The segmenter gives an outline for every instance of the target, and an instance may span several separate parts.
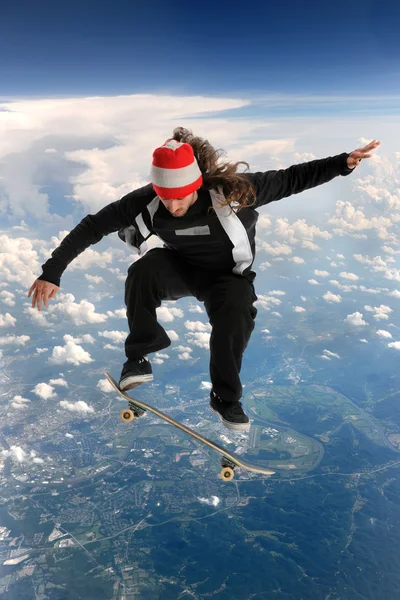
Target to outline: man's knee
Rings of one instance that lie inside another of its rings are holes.
[[[236,298],[227,298],[218,308],[211,306],[206,307],[210,323],[213,327],[224,328],[231,330],[244,327],[254,329],[254,321],[258,311],[251,301],[245,303],[244,299]]]
[[[253,285],[244,278],[231,279],[222,292],[220,288],[214,295],[212,292],[206,303],[206,308],[209,315],[217,313],[229,315],[233,316],[249,315],[254,319],[258,310],[254,307],[254,303],[257,299]]]

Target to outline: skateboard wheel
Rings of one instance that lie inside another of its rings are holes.
[[[131,409],[125,409],[120,412],[120,418],[125,422],[129,422],[135,419],[136,417],[134,413]]]
[[[220,474],[221,478],[226,481],[232,480],[234,476],[234,472],[233,468],[229,467],[225,467],[221,470]]]

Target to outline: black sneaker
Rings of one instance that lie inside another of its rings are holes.
[[[150,361],[146,357],[142,357],[135,360],[129,360],[124,363],[119,382],[119,388],[124,391],[128,390],[142,383],[145,383],[153,380],[152,370]]]
[[[210,396],[210,409],[221,418],[223,425],[229,429],[237,431],[248,431],[250,427],[249,419],[244,412],[240,401],[234,402],[235,403],[223,401],[214,391],[211,391]]]

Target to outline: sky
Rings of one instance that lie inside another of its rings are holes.
[[[315,265],[315,274],[305,276],[305,289],[309,286],[314,297],[337,303],[363,287],[388,296],[370,305],[354,307],[349,321],[360,324],[368,313],[391,315],[391,329],[398,329],[395,305],[399,296],[400,147],[399,104],[400,63],[398,35],[400,11],[398,2],[352,2],[218,3],[204,3],[193,10],[191,3],[133,3],[16,2],[9,5],[0,22],[0,280],[0,331],[9,336],[25,327],[8,309],[20,310],[36,327],[49,328],[61,313],[77,328],[86,323],[107,322],[107,311],[96,317],[96,303],[110,296],[106,281],[111,276],[123,283],[132,255],[114,234],[79,256],[64,273],[59,301],[47,314],[30,310],[26,294],[51,252],[82,218],[148,182],[153,150],[170,137],[175,126],[184,125],[226,152],[226,160],[247,161],[252,172],[286,168],[290,165],[347,152],[363,146],[375,138],[382,145],[347,178],[338,177],[326,185],[262,208],[258,228],[258,245],[260,305],[269,311],[279,300],[268,289],[268,270],[288,269],[292,277],[302,277],[301,265]],[[163,306],[159,316],[172,321],[176,313]],[[124,320],[122,297],[113,314]],[[120,346],[126,323],[113,336]],[[204,350],[209,337],[197,327]],[[13,337],[0,338],[2,353]],[[392,348],[399,349],[399,336],[391,335]],[[337,277],[329,271],[333,261]],[[296,312],[302,313],[299,299]]]
[[[0,21],[0,97],[30,96],[103,95],[160,92],[184,94],[275,94],[287,93],[371,96],[394,95],[400,92],[400,45],[398,39],[400,20],[400,6],[397,0],[363,0],[327,2],[287,0],[283,2],[254,1],[247,3],[205,1],[198,5],[183,1],[121,2],[36,1],[18,0],[9,4]]]

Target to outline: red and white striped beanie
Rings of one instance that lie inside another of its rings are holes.
[[[179,142],[173,139],[169,139],[163,145],[154,151],[151,172],[151,180],[155,191],[161,198],[170,199],[176,199],[185,197],[200,188],[202,184],[202,175],[191,145],[187,143]]]

